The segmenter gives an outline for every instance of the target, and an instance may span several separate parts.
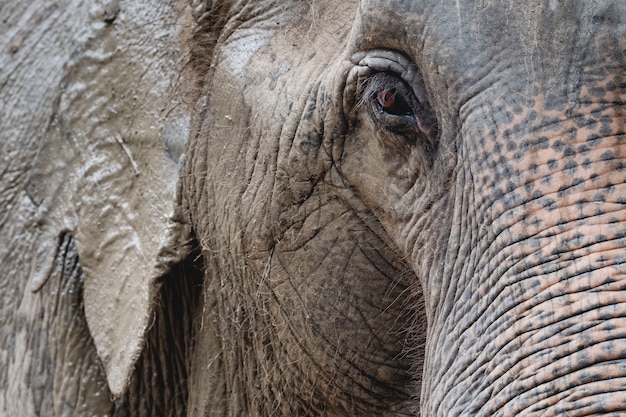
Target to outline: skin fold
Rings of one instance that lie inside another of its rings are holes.
[[[0,168],[0,415],[280,417],[284,416],[573,417],[626,414],[626,4],[622,1],[358,0],[199,0],[155,3],[73,0],[0,5],[7,36],[0,41]]]

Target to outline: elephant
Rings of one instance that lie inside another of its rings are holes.
[[[69,8],[15,6],[36,22],[65,22],[60,45],[50,52],[34,50],[34,41],[17,29],[9,39],[15,61],[26,67],[32,53],[67,52],[67,63],[52,61],[51,82],[15,109],[33,108],[42,115],[20,128],[10,121],[30,120],[14,109],[3,132],[5,141],[2,171],[2,276],[1,411],[21,415],[347,416],[581,416],[626,414],[626,3],[618,0],[583,2],[532,0],[523,3],[486,0],[215,1],[195,0],[165,5],[101,3],[93,10],[77,0]],[[2,96],[17,98],[29,92],[10,66]],[[63,20],[78,10],[83,19]]]

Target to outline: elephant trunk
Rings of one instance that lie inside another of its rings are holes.
[[[626,137],[624,133],[625,109],[603,101],[590,103],[587,108],[553,109],[537,100],[510,118],[508,126],[500,126],[490,140],[465,141],[472,144],[463,149],[469,162],[458,174],[465,186],[463,204],[472,204],[476,218],[470,222],[457,208],[440,272],[442,285],[427,289],[438,300],[430,330],[433,334],[425,357],[437,358],[426,364],[422,408],[423,415],[518,416],[552,415],[583,416],[626,411]],[[445,281],[447,275],[456,276],[454,286]],[[483,125],[479,133],[485,138],[483,117],[476,111]]]

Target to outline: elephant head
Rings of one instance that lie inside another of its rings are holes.
[[[220,341],[217,353],[196,367],[192,381],[212,381],[212,392],[222,392],[224,415],[402,415],[457,416],[586,415],[625,411],[626,362],[625,222],[626,8],[621,2],[567,3],[556,1],[505,2],[364,0],[359,2],[234,2],[202,9],[196,39],[201,93],[192,126],[183,191],[186,209],[207,263],[206,294],[216,302],[205,318]],[[418,341],[424,322],[427,326],[425,344]],[[211,408],[209,398],[193,406]]]
[[[56,93],[37,96],[47,112],[31,142],[14,142],[26,134],[3,128],[0,132],[22,157],[0,169],[7,211],[0,219],[10,245],[0,247],[0,255],[13,272],[25,268],[36,295],[23,291],[23,280],[13,280],[2,305],[13,319],[1,334],[0,367],[4,382],[19,374],[20,341],[53,344],[22,322],[35,323],[43,296],[57,296],[54,312],[63,310],[62,286],[50,277],[71,275],[85,321],[80,337],[63,338],[78,316],[52,323],[55,337],[70,341],[44,358],[55,364],[61,410],[68,392],[67,374],[82,376],[67,357],[99,362],[113,396],[124,395],[125,406],[102,405],[122,414],[176,414],[222,416],[581,416],[626,413],[626,4],[620,1],[573,2],[532,0],[523,3],[482,0],[193,1],[190,7],[138,7],[136,21],[123,17],[133,8],[94,18],[83,6],[76,15],[91,22],[87,32],[78,30],[66,9],[67,32],[84,34],[54,45],[69,56],[66,66],[51,60],[50,79]],[[6,83],[16,96],[27,95],[26,84],[8,76]],[[172,31],[181,24],[188,54],[183,56]],[[20,58],[33,38],[17,36],[15,55]],[[88,357],[75,354],[83,344],[93,348]],[[150,24],[168,21],[162,36]],[[171,92],[162,78],[184,85]],[[194,16],[176,21],[177,12]],[[202,268],[201,279],[189,266]]]

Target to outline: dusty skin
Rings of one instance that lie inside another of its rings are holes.
[[[0,416],[94,416],[329,417],[348,416],[511,417],[625,415],[626,406],[626,5],[621,1],[574,2],[530,0],[522,4],[489,0],[213,1],[43,0],[0,4],[0,391]]]

